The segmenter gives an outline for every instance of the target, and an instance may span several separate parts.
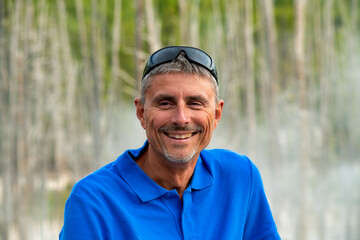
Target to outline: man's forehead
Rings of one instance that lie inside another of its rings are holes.
[[[173,73],[167,74],[161,74],[154,76],[151,82],[149,87],[156,91],[160,91],[167,88],[172,89],[174,88],[180,90],[192,92],[193,91],[207,91],[213,87],[211,81],[207,78],[200,75],[191,74]]]
[[[179,82],[183,85],[189,84],[192,85],[199,84],[202,86],[198,86],[205,89],[209,86],[212,86],[212,80],[205,76],[198,74],[192,74],[181,72],[170,72],[168,73],[160,73],[153,76],[151,76],[151,80],[149,86],[149,87],[154,86],[159,86],[157,85],[164,86],[179,86]]]

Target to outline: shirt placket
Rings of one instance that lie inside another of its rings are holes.
[[[182,234],[182,230],[180,224],[181,220],[182,204],[182,203],[176,191],[177,190],[172,190],[168,192],[161,198],[161,200],[165,206],[169,211],[172,215],[175,223],[177,227],[179,236],[179,240],[183,238]]]
[[[193,240],[198,239],[194,222],[193,218],[191,214],[192,198],[191,192],[191,188],[187,188],[189,189],[186,189],[183,195],[183,208],[181,216],[181,224],[183,236],[185,240]]]

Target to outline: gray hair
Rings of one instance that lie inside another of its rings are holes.
[[[147,89],[150,87],[152,77],[158,74],[167,74],[173,72],[183,73],[188,74],[195,74],[209,79],[212,84],[215,94],[215,101],[218,102],[219,98],[219,88],[216,80],[210,72],[205,68],[195,63],[190,62],[186,57],[184,52],[180,52],[177,58],[170,62],[162,64],[156,67],[147,74],[143,79],[140,86],[140,98],[142,103],[145,104],[145,97]]]

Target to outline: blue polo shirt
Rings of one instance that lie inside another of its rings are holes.
[[[142,148],[135,150],[129,150],[124,153],[115,161],[103,167],[76,183],[65,205],[64,225],[58,239],[67,240],[92,239],[96,240],[105,239],[109,240],[122,239],[130,240],[135,239],[169,239],[173,240],[182,239],[196,239],[203,240],[212,239],[219,240],[236,239],[267,240],[280,239],[265,195],[259,171],[251,161],[246,157],[227,150],[206,150],[202,151],[196,165],[193,176],[188,188],[184,192],[182,202],[175,190],[166,190],[150,179],[134,161],[147,146],[147,142]]]

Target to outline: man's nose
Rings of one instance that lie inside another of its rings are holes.
[[[172,117],[172,122],[180,126],[182,126],[186,125],[190,123],[190,119],[189,110],[186,106],[185,104],[179,104],[175,109],[174,115]]]

